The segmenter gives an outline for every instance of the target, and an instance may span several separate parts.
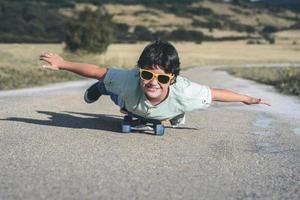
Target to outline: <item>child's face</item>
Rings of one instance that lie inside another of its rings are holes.
[[[145,68],[140,71],[141,79],[140,80],[140,84],[142,88],[149,100],[164,100],[167,96],[170,83],[172,82],[174,77],[170,74],[165,73],[165,71],[159,67],[158,66],[154,66],[151,68]]]

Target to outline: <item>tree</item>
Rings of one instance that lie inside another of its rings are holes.
[[[82,11],[78,12],[76,16],[68,22],[67,27],[66,40],[65,38],[66,45],[66,49],[72,52],[81,51],[81,52],[98,53],[102,53],[106,51],[109,45],[113,40],[113,26],[112,15],[108,14],[104,9],[99,8],[94,11],[87,7]]]
[[[204,34],[203,33],[199,31],[187,30],[183,28],[178,28],[170,33],[170,40],[177,41],[194,41],[198,43],[202,43],[204,36]]]
[[[264,26],[264,28],[262,30],[263,33],[270,34],[274,33],[278,31],[278,28],[274,26],[270,25],[268,25]]]
[[[137,40],[144,41],[151,41],[153,40],[153,36],[151,32],[151,31],[148,30],[145,26],[137,25],[134,30],[134,34],[137,38]]]

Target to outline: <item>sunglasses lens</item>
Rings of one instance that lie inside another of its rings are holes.
[[[142,71],[141,73],[141,77],[146,80],[151,80],[153,78],[153,74],[150,72],[146,71]]]
[[[169,76],[161,75],[158,76],[158,81],[163,84],[165,84],[169,82],[170,78]]]

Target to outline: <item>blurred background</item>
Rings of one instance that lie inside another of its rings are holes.
[[[58,82],[81,79],[81,77],[65,72],[54,72],[41,69],[38,59],[39,55],[44,52],[52,52],[61,54],[64,58],[74,61],[93,63],[101,66],[134,67],[142,50],[149,42],[159,39],[171,41],[178,50],[183,68],[194,66],[218,66],[234,75],[273,85],[282,92],[300,96],[300,74],[298,66],[300,62],[300,0],[150,0],[16,0],[0,0],[0,90],[4,90],[37,86]],[[252,67],[245,67],[249,64],[253,64]]]

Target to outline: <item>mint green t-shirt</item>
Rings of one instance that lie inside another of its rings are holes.
[[[198,109],[204,109],[210,106],[212,100],[211,97],[211,91],[209,87],[192,82],[185,78],[177,75],[176,82],[170,86],[169,95],[164,101],[157,105],[152,105],[147,98],[144,93],[140,85],[140,81],[139,72],[137,68],[129,70],[123,69],[110,68],[105,76],[104,83],[107,90],[119,96],[124,103],[127,110],[135,114],[146,118],[162,120],[171,119],[178,116],[182,115],[186,112],[191,111]]]

